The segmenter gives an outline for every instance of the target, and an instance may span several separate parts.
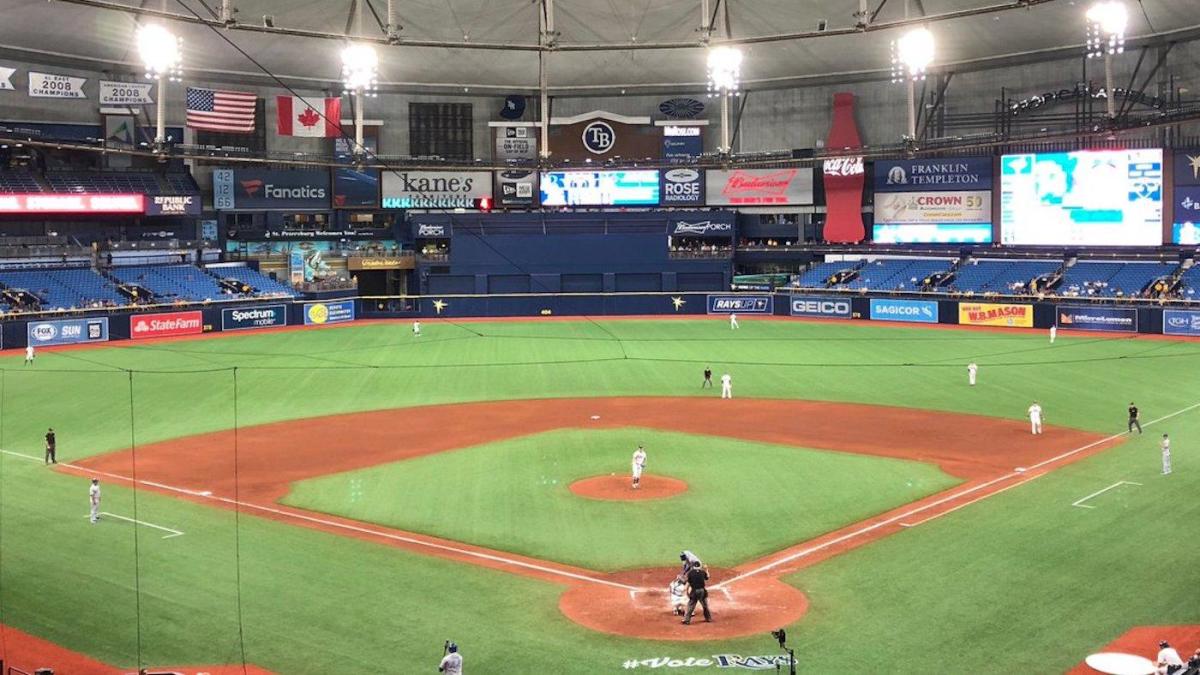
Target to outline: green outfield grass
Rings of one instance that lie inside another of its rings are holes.
[[[234,412],[241,425],[336,413],[454,401],[622,395],[711,396],[698,388],[703,366],[734,373],[737,396],[850,401],[1021,418],[1031,399],[1041,400],[1048,422],[1108,434],[1124,429],[1124,406],[1135,399],[1148,421],[1200,402],[1200,342],[1062,337],[1051,347],[1043,333],[997,333],[900,327],[857,322],[810,323],[745,319],[735,335],[719,320],[453,324],[430,320],[419,341],[400,323],[41,353],[31,369],[15,354],[0,358],[0,448],[39,458],[45,426],[56,426],[63,460],[233,426]],[[561,617],[556,607],[562,586],[317,532],[141,491],[105,483],[105,510],[186,532],[176,538],[118,521],[86,522],[86,480],[49,471],[31,460],[0,454],[0,621],[119,665],[238,661],[241,631],[248,660],[283,673],[418,672],[434,667],[447,637],[460,642],[472,673],[622,673],[625,659],[772,653],[768,636],[717,643],[653,643],[592,633]],[[789,630],[808,672],[1060,672],[1135,623],[1200,623],[1195,591],[1200,575],[1192,554],[1199,515],[1193,478],[1200,469],[1199,407],[1147,428],[1145,436],[959,511],[819,564],[786,579],[808,593],[812,611]],[[1156,438],[1166,430],[1174,437],[1176,474],[1159,477]],[[1141,482],[1103,494],[1089,511],[1070,503],[1119,480]],[[475,506],[466,492],[459,511],[443,500],[441,517],[465,523]],[[380,469],[380,485],[407,485],[401,466]],[[965,363],[980,363],[980,386],[967,389]],[[624,439],[615,460],[623,468],[630,450]],[[668,452],[651,446],[651,471]],[[475,450],[430,459],[450,462]]]
[[[286,504],[597,570],[612,570],[673,565],[681,549],[696,549],[710,564],[727,568],[948,488],[960,482],[929,464],[643,429],[611,431],[561,430],[295,483]],[[649,453],[648,471],[687,481],[689,491],[672,499],[643,502],[609,502],[584,499],[571,493],[567,485],[578,479],[615,472],[628,475],[629,454],[641,442]]]

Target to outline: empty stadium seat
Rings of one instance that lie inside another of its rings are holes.
[[[89,268],[69,268],[48,270],[16,270],[0,271],[0,283],[9,288],[24,290],[38,297],[41,301],[43,309],[66,309],[83,307],[96,302],[123,305],[128,301],[111,282]]]
[[[209,273],[221,279],[230,279],[242,282],[255,289],[255,295],[278,295],[295,296],[295,290],[286,284],[280,282],[258,271],[246,266],[222,266],[206,268]]]
[[[165,300],[203,301],[226,298],[232,295],[220,286],[214,278],[201,269],[191,265],[160,265],[156,266],[134,266],[113,268],[111,274],[123,283],[138,285],[154,293],[156,299]]]

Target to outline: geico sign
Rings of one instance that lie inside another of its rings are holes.
[[[806,299],[796,299],[791,302],[793,314],[835,315],[840,316],[849,316],[851,312],[851,305],[849,300],[828,300]]]

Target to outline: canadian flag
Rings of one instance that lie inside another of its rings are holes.
[[[341,115],[341,98],[325,98],[309,99],[291,96],[277,96],[277,134],[285,136],[312,137],[336,137],[340,135],[339,123]]]

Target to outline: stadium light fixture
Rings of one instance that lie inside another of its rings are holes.
[[[1110,120],[1116,117],[1112,61],[1113,56],[1123,53],[1125,44],[1125,33],[1128,22],[1128,13],[1124,3],[1119,0],[1099,0],[1086,12],[1088,58],[1103,58],[1105,66],[1105,95],[1107,114]]]
[[[729,130],[729,97],[738,95],[743,57],[742,51],[734,46],[723,45],[709,48],[707,58],[708,92],[710,97],[715,95],[721,97],[721,141],[719,149],[720,153],[729,153],[731,149]]]
[[[1086,13],[1089,57],[1096,57],[1119,54],[1124,51],[1125,33],[1128,22],[1128,14],[1125,5],[1118,0],[1103,0],[1094,4]]]
[[[928,69],[935,57],[935,41],[931,32],[926,27],[917,27],[906,33],[892,43],[892,83],[906,83],[908,108],[908,139],[916,141],[916,117],[915,82],[924,80]]]
[[[180,82],[182,77],[182,40],[161,25],[152,23],[143,25],[137,30],[136,41],[139,56],[145,67],[145,77],[158,81],[155,147],[156,152],[166,152],[165,121],[166,89],[169,82]]]
[[[342,51],[343,79],[346,89],[355,96],[355,140],[354,153],[358,158],[365,154],[363,123],[363,100],[365,96],[375,96],[378,71],[378,57],[374,48],[368,44],[352,43]]]

